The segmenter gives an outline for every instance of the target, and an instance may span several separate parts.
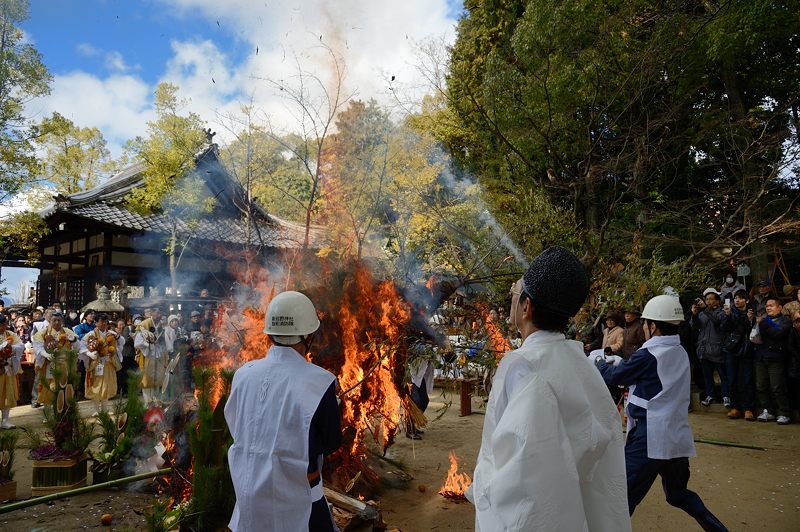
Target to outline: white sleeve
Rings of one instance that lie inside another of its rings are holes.
[[[123,349],[126,341],[124,337],[120,334],[117,339],[117,355],[119,359],[120,362],[124,361],[123,360]]]
[[[135,349],[140,350],[145,357],[149,354],[149,348],[150,344],[145,340],[145,335],[140,332],[137,332],[134,337],[134,345]]]
[[[490,441],[494,463],[493,471],[485,479],[485,485],[476,487],[473,493],[479,510],[477,518],[483,530],[586,530],[587,525],[579,477],[568,434],[557,400],[548,385],[534,378],[520,388],[513,405],[499,421]],[[569,501],[570,511],[564,511],[564,501]]]

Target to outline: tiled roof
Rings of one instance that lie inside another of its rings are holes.
[[[144,215],[129,210],[125,207],[124,200],[131,190],[143,186],[142,164],[135,164],[123,170],[102,185],[88,191],[57,197],[55,205],[42,212],[43,217],[47,218],[58,212],[67,213],[86,219],[129,230],[162,233],[171,233],[172,223],[177,223],[179,232],[198,239],[236,244],[246,244],[248,239],[244,218],[231,215],[237,208],[217,209],[228,214],[199,219],[191,223],[159,213]],[[251,245],[288,249],[301,247],[304,239],[304,226],[282,220],[266,213],[260,206],[253,204],[255,224],[252,228],[249,240]],[[216,195],[218,201],[232,202],[232,195],[243,197],[241,186],[224,171],[220,172],[215,149],[211,146],[197,156],[197,169],[202,170],[201,165],[208,164],[217,165],[213,175],[214,179],[206,182],[225,193]],[[310,233],[310,245],[314,248],[321,247],[324,233],[320,227],[313,227]],[[199,175],[211,174],[211,171],[198,171]]]

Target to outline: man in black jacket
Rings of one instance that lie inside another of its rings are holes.
[[[705,398],[700,402],[704,406],[708,406],[713,402],[714,388],[713,371],[717,372],[720,379],[724,406],[729,409],[731,405],[729,393],[724,354],[722,350],[722,333],[720,326],[724,313],[722,309],[719,294],[714,288],[710,287],[703,292],[706,308],[702,309],[696,304],[692,305],[691,312],[691,325],[693,329],[699,331],[696,347],[696,351],[701,363],[704,382],[704,392]]]
[[[755,389],[753,379],[753,369],[752,346],[749,341],[749,335],[753,325],[747,314],[748,296],[746,291],[742,289],[734,293],[733,304],[726,304],[723,309],[724,313],[721,323],[721,329],[723,333],[723,351],[725,355],[726,368],[731,396],[732,407],[726,416],[731,419],[739,419],[743,414],[746,421],[755,421]]]
[[[790,413],[785,379],[786,365],[786,344],[791,326],[789,318],[782,314],[782,304],[776,297],[771,295],[766,299],[766,315],[756,317],[762,343],[755,345],[754,352],[758,398],[764,411],[758,416],[758,420],[764,422],[776,420],[775,416],[771,413],[770,403],[772,402],[777,411],[777,422],[782,425],[790,422]]]

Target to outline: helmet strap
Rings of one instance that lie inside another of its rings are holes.
[[[303,341],[303,344],[305,348],[307,355],[310,351],[310,349],[315,337],[316,333],[316,331],[307,335]]]

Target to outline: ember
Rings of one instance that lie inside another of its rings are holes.
[[[439,492],[439,494],[447,498],[458,499],[465,499],[465,490],[471,485],[472,481],[471,477],[465,473],[458,473],[458,460],[453,450],[449,454],[450,466],[446,480]]]

